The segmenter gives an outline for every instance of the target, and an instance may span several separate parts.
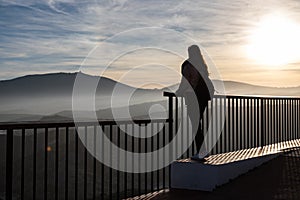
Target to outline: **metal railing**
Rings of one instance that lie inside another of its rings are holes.
[[[6,134],[2,134],[1,140],[6,137],[6,142],[3,146],[5,153],[2,151],[1,166],[2,176],[7,178],[1,180],[1,188],[5,188],[5,196],[8,200],[16,198],[25,199],[118,199],[135,196],[169,187],[170,181],[170,166],[146,173],[128,173],[115,170],[99,162],[85,147],[89,141],[94,141],[94,149],[104,146],[96,143],[99,129],[105,130],[106,135],[113,144],[126,151],[135,152],[152,152],[163,147],[175,137],[177,131],[189,132],[187,113],[185,107],[184,99],[176,97],[171,93],[164,93],[168,98],[168,118],[152,120],[116,121],[85,122],[79,123],[70,122],[48,123],[35,122],[12,124],[0,124],[0,130],[4,130]],[[217,94],[210,103],[205,113],[203,124],[205,128],[211,125],[211,132],[215,133],[220,130],[220,136],[215,134],[207,135],[207,142],[214,146],[210,154],[215,154],[268,145],[299,138],[300,134],[299,126],[300,98],[276,97],[223,96],[222,96]],[[139,133],[140,129],[134,129],[134,125],[144,126],[150,124],[148,131],[159,132],[148,138],[140,138],[127,134],[127,132],[135,132]],[[195,144],[193,144],[182,154],[181,158],[190,157],[195,151]],[[76,127],[84,130],[85,139],[81,140],[78,136]],[[183,151],[183,147],[174,147],[173,151]],[[88,136],[88,130],[92,129],[92,134]],[[215,137],[219,137],[216,144],[214,144]],[[192,137],[187,134],[181,137]],[[210,124],[213,118],[215,123]],[[103,155],[109,153],[102,151]],[[124,129],[120,129],[120,124]],[[178,144],[182,145],[179,140]]]

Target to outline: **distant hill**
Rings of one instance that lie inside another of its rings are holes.
[[[125,91],[126,90],[134,88],[105,77],[93,76],[78,72],[80,73],[56,73],[36,75],[29,75],[9,80],[0,81],[0,92],[3,96],[14,97],[32,97],[59,96],[71,96],[73,91],[74,82],[77,76],[81,76],[83,83],[91,81],[97,81],[98,83],[97,94],[110,94],[117,83],[119,87],[123,87]],[[90,88],[83,88],[88,90]]]
[[[72,110],[72,100],[73,88],[76,77],[80,77],[82,81],[80,85],[80,89],[84,98],[86,91],[90,91],[91,87],[89,83],[95,83],[97,84],[95,104],[97,110],[102,110],[111,107],[112,94],[115,87],[118,86],[121,92],[117,94],[114,98],[115,105],[119,106],[124,106],[128,104],[132,105],[155,101],[164,100],[161,90],[153,89],[146,89],[136,88],[126,85],[105,77],[92,76],[78,72],[79,73],[56,73],[36,75],[30,75],[8,80],[0,81],[0,115],[0,121],[6,118],[3,114],[7,114],[7,118],[8,119],[25,119],[29,118],[33,115],[51,115],[66,110]],[[132,93],[132,95],[129,99],[125,96]],[[20,116],[13,116],[16,114]]]

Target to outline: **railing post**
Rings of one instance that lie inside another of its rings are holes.
[[[175,94],[173,93],[168,92],[164,92],[163,95],[168,97],[169,98],[168,101],[168,112],[169,134],[169,143],[172,140],[173,136],[173,120],[174,122],[173,115],[173,97],[175,97]]]
[[[169,98],[168,103],[169,110],[168,111],[169,131],[169,143],[170,143],[173,137],[173,106],[173,97],[175,97],[175,94],[173,93],[168,92],[164,92],[163,95],[168,97]],[[173,149],[172,145],[170,145],[169,152],[169,159],[167,160],[172,161],[170,160],[172,157],[173,153]],[[171,171],[171,165],[169,165],[169,188],[171,185],[171,175],[170,177]]]
[[[6,151],[6,200],[12,200],[12,182],[13,174],[13,129],[7,129],[7,134]]]

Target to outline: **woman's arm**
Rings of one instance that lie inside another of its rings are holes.
[[[187,92],[191,92],[196,88],[199,78],[198,73],[194,67],[189,64],[185,62],[182,66],[182,77],[178,90],[174,93],[178,96],[185,96],[183,95]]]

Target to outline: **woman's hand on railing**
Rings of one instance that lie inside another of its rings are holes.
[[[172,97],[176,97],[176,94],[171,92],[165,91],[163,92],[163,96]]]

